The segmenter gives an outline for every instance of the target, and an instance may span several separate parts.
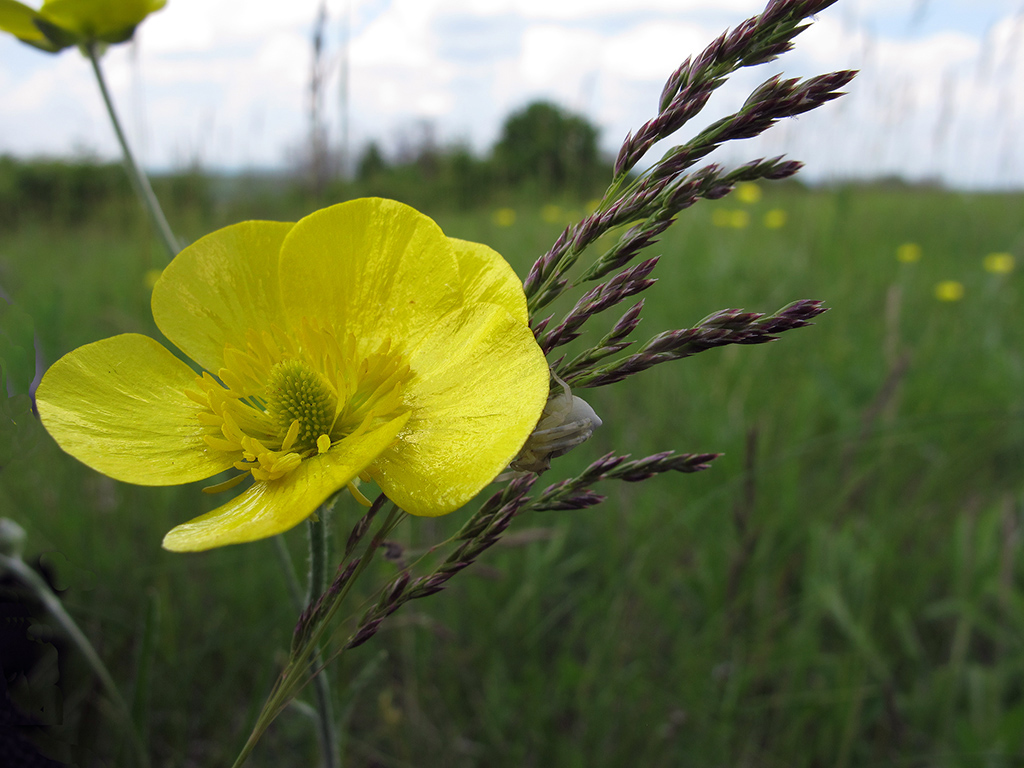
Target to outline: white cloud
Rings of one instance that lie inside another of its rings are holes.
[[[604,44],[603,38],[595,32],[584,30],[571,30],[549,24],[540,24],[527,29],[523,37],[518,72],[526,90],[549,89],[566,99],[571,99],[581,78],[598,69]]]
[[[702,50],[719,32],[763,8],[763,0],[632,0],[627,13],[621,0],[350,0],[330,0],[326,50],[331,75],[325,86],[325,112],[337,136],[341,22],[344,8],[351,6],[349,102],[353,138],[388,137],[422,117],[434,120],[440,138],[468,137],[479,149],[489,145],[508,112],[537,97],[552,98],[599,121],[607,149],[653,114],[664,79],[685,58]],[[750,87],[777,72],[800,77],[852,66],[863,70],[844,99],[738,146],[737,162],[756,152],[789,152],[811,161],[817,173],[900,169],[967,180],[1016,178],[1024,184],[1024,150],[1016,132],[1024,107],[1018,92],[1024,69],[1024,22],[1013,17],[1019,0],[846,0],[827,10],[797,42],[796,50],[769,66],[741,72],[708,108],[712,117],[737,107]],[[104,62],[114,96],[133,140],[150,162],[163,166],[198,158],[209,165],[276,164],[305,136],[311,31],[319,0],[174,0],[140,27],[136,53],[128,46],[112,47]],[[86,61],[73,51],[47,57],[7,39],[0,40],[0,152],[64,152],[81,143],[116,157],[116,147]]]
[[[671,22],[645,22],[626,29],[608,40],[606,47],[605,68],[609,75],[628,79],[662,81],[688,57],[697,55],[712,41],[714,32],[693,23]]]
[[[602,15],[622,16],[625,8],[621,0],[450,0],[449,6],[451,10],[482,15],[515,14],[532,19],[548,19],[571,20],[587,19]],[[698,11],[755,13],[764,5],[758,0],[631,0],[628,7],[628,13],[639,15],[654,13],[678,15]]]

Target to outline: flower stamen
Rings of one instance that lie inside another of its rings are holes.
[[[238,455],[233,465],[259,481],[272,481],[283,477],[298,467],[303,460],[325,454],[342,439],[363,434],[408,409],[402,395],[413,374],[402,356],[387,339],[373,352],[360,354],[355,338],[350,335],[340,342],[333,333],[304,320],[297,333],[288,334],[277,328],[269,332],[247,334],[247,349],[225,347],[223,367],[216,378],[205,372],[197,381],[197,390],[187,390],[187,396],[207,409],[198,414],[199,423],[210,430],[203,438],[210,448]]]

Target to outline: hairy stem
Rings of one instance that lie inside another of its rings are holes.
[[[328,518],[331,511],[329,504],[325,504],[321,508],[318,515],[307,522],[310,557],[310,570],[306,606],[311,605],[326,591],[328,552]],[[338,736],[334,717],[329,678],[322,672],[313,679],[316,701],[318,730],[323,768],[339,768]],[[321,650],[318,645],[313,648],[313,660],[319,667],[322,657]]]

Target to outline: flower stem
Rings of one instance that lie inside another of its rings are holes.
[[[323,504],[318,515],[308,521],[307,525],[310,554],[310,569],[306,604],[311,605],[325,592],[327,584],[328,542],[327,530],[331,504]],[[325,670],[321,669],[313,680],[316,697],[316,706],[322,761],[324,768],[339,768],[338,735],[334,718],[330,685]],[[314,664],[321,666],[322,653],[319,647],[314,647],[313,654]]]
[[[177,255],[180,250],[180,246],[169,225],[146,175],[135,161],[115,110],[101,70],[95,41],[82,46],[90,61],[117,138],[123,151],[125,166],[134,190],[153,221],[171,258]]]
[[[136,752],[139,766],[148,768],[150,762],[144,746],[135,727],[128,707],[112,677],[88,639],[45,581],[19,557],[0,554],[0,571],[11,573],[35,594],[74,644],[92,669],[123,718]]]
[[[328,589],[328,604],[312,620],[314,624],[303,638],[300,644],[293,648],[290,659],[266,701],[244,746],[233,764],[233,768],[241,768],[265,731],[311,677],[319,680],[324,665],[321,660],[319,646],[328,630],[335,615],[350,591],[352,586],[369,564],[385,539],[407,514],[392,504],[387,516],[360,557],[356,558],[344,572],[344,578],[335,579]],[[370,512],[374,513],[386,500],[382,494]],[[350,544],[353,548],[365,529],[359,535],[353,534]]]
[[[309,520],[308,527],[310,554],[310,567],[308,596],[304,599],[294,568],[292,559],[282,535],[274,537],[276,552],[285,576],[290,598],[297,613],[301,613],[307,605],[312,604],[326,588],[326,565],[328,558],[326,519],[329,509],[326,505],[321,509],[318,521]],[[314,680],[317,702],[316,707],[304,707],[305,713],[317,722],[318,736],[325,768],[336,768],[340,766],[339,743],[335,725],[329,682],[324,674],[318,674]],[[315,657],[316,663],[320,663],[321,654],[318,649]]]

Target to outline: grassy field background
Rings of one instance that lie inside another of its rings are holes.
[[[647,371],[612,387],[584,393],[605,422],[591,441],[557,462],[544,481],[554,481],[611,450],[640,456],[668,449],[725,453],[708,472],[605,487],[607,502],[589,510],[520,517],[507,540],[435,597],[405,606],[376,638],[331,666],[347,766],[923,766],[1024,766],[1024,570],[1021,535],[1024,476],[1024,325],[1020,270],[994,274],[983,267],[991,252],[1024,256],[1024,196],[876,186],[816,190],[777,184],[750,203],[733,196],[689,210],[647,255],[662,254],[637,338],[687,326],[724,307],[772,312],[795,298],[823,299],[831,309],[814,327],[788,333],[773,345],[722,348]],[[159,549],[164,532],[212,503],[197,487],[157,489],[121,485],[82,467],[30,424],[0,476],[0,514],[16,519],[29,533],[27,559],[39,561],[123,688],[157,766],[228,766],[240,747],[285,655],[295,619],[270,541],[183,557]],[[149,313],[146,275],[165,258],[134,211],[62,226],[27,219],[0,229],[0,285],[32,319],[47,363],[80,344],[123,331],[157,334]],[[33,631],[53,648],[51,677],[35,680],[37,697],[57,686],[63,701],[62,723],[44,731],[48,748],[90,765],[126,765],[115,722],[82,660],[41,620]],[[505,255],[522,274],[582,207],[518,203],[512,226],[492,209],[464,213],[426,207],[449,235],[487,243]],[[315,765],[316,741],[312,722],[297,707],[283,714],[253,755],[251,766]],[[284,200],[171,215],[180,234],[191,239],[240,217],[295,218],[310,208]],[[409,523],[398,534],[410,549],[428,545],[459,526],[467,512]],[[936,298],[942,280],[963,286],[959,301]],[[301,527],[285,535],[298,563],[305,545]],[[339,538],[357,512],[341,502]],[[916,262],[896,258],[908,242],[920,247]],[[784,211],[783,226],[765,226],[769,211]]]

